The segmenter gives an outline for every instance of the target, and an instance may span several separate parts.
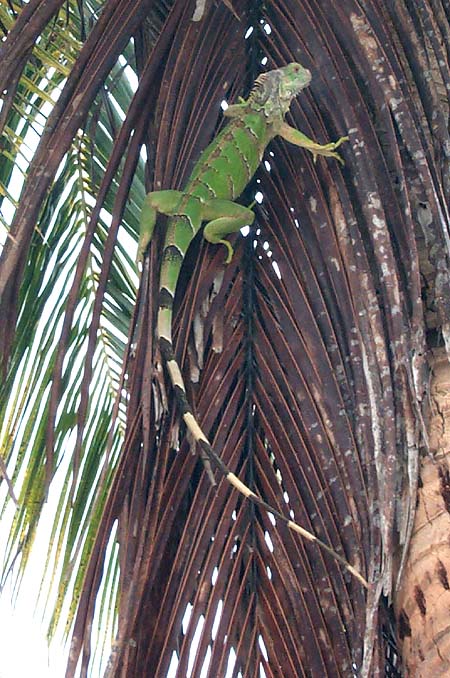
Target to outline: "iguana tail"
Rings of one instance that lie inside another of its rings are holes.
[[[164,252],[161,273],[160,296],[157,322],[159,343],[162,356],[167,368],[182,418],[193,438],[206,458],[212,463],[236,490],[255,504],[270,513],[304,538],[315,543],[335,559],[359,581],[366,589],[369,585],[363,576],[341,556],[311,533],[285,516],[257,495],[238,478],[226,465],[211,445],[196,419],[188,402],[185,385],[180,368],[175,358],[172,343],[172,309],[178,275],[183,259],[183,255],[176,247],[168,245]]]

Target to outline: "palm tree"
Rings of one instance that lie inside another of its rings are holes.
[[[9,504],[17,500],[4,557],[3,579],[23,575],[47,497],[58,497],[42,590],[52,608],[49,635],[63,625],[72,643],[66,676],[87,675],[103,642],[92,629],[113,640],[105,675],[126,676],[211,675],[276,676],[400,675],[399,651],[411,676],[445,665],[430,613],[436,598],[449,592],[445,549],[418,552],[414,524],[420,452],[438,451],[444,437],[428,446],[426,397],[429,367],[440,373],[429,348],[444,347],[448,334],[448,168],[449,6],[442,0],[385,3],[326,0],[233,1],[138,0],[1,2],[2,159],[0,173],[2,220],[8,227],[0,262],[2,472],[4,479],[4,521]],[[191,246],[176,296],[175,344],[196,413],[226,464],[259,495],[321,539],[370,580],[369,591],[316,545],[299,539],[271,516],[240,497],[219,477],[216,489],[182,429],[154,340],[155,296],[164,223],[161,219],[140,279],[133,262],[140,209],[147,189],[182,186],[199,154],[223,123],[220,104],[247,92],[259,71],[297,60],[313,71],[312,85],[291,105],[291,124],[322,143],[348,133],[344,167],[274,140],[242,204],[256,200],[254,227],[234,240],[235,257],[225,268],[222,251],[197,238]],[[437,452],[432,458],[445,511],[449,475]],[[420,500],[427,496],[426,475],[420,482]],[[411,533],[414,562],[407,561]]]

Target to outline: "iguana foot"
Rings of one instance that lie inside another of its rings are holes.
[[[344,136],[339,138],[336,142],[330,142],[319,147],[315,148],[309,148],[309,149],[313,156],[314,163],[316,162],[318,155],[322,155],[327,157],[331,157],[337,160],[341,165],[345,164],[343,159],[338,153],[332,152],[337,148],[343,143],[349,140],[349,136]]]
[[[349,140],[349,136],[344,136],[339,138],[336,142],[330,142],[319,147],[315,148],[309,148],[309,149],[313,156],[313,162],[315,163],[317,159],[318,155],[322,155],[326,157],[331,157],[335,159],[342,165],[346,164],[343,159],[339,154],[333,151],[343,143]]]

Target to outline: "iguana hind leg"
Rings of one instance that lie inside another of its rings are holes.
[[[140,235],[137,256],[137,262],[142,261],[145,252],[151,240],[158,212],[169,217],[176,213],[177,208],[185,195],[184,192],[173,190],[152,191],[146,195],[141,213],[140,226]]]
[[[208,221],[204,229],[203,235],[206,240],[214,244],[221,244],[225,245],[228,251],[226,263],[230,263],[233,253],[233,249],[230,243],[223,236],[239,231],[244,226],[252,224],[255,216],[254,212],[248,208],[229,200],[221,199],[211,199],[202,204],[201,216],[203,220]]]
[[[140,228],[140,235],[137,260],[141,261],[152,237],[158,212],[167,216],[185,216],[193,223],[195,231],[197,224],[197,220],[207,221],[204,231],[204,236],[206,240],[214,244],[224,244],[228,251],[226,262],[231,261],[233,250],[229,242],[224,240],[224,236],[238,231],[244,226],[252,224],[255,216],[251,209],[225,199],[212,199],[204,201],[183,192],[174,190],[162,190],[147,194],[141,215]]]

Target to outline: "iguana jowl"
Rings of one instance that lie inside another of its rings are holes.
[[[222,244],[227,248],[227,264],[231,259],[234,250],[224,236],[239,231],[244,225],[251,225],[255,216],[252,210],[233,202],[243,191],[259,166],[266,146],[277,135],[294,144],[310,151],[314,156],[323,155],[343,161],[335,151],[348,137],[321,146],[283,121],[293,98],[311,82],[311,72],[295,62],[286,66],[263,74],[258,77],[248,98],[228,107],[223,115],[232,119],[200,156],[188,181],[184,191],[166,190],[152,192],[147,195],[142,213],[138,259],[142,259],[153,233],[158,212],[169,217],[160,273],[159,302],[157,321],[157,332],[161,353],[167,367],[183,420],[202,451],[240,493],[273,514],[302,536],[317,543],[334,557],[367,587],[367,582],[355,569],[329,547],[265,502],[230,471],[212,447],[193,414],[187,399],[183,377],[174,356],[172,344],[172,310],[177,283],[183,261],[191,241],[206,221],[202,236],[211,243]]]

